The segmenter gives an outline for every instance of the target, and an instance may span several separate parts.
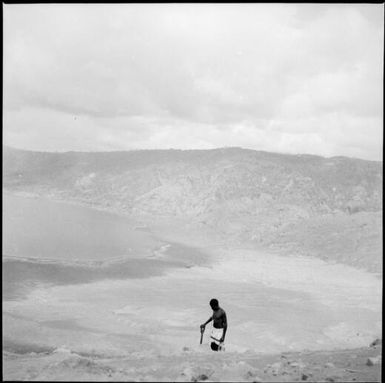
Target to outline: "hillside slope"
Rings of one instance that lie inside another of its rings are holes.
[[[325,259],[333,259],[375,271],[380,268],[381,254],[382,184],[382,163],[342,157],[325,158],[311,155],[288,155],[233,148],[206,150],[146,150],[122,152],[83,153],[79,152],[51,153],[24,151],[5,147],[3,157],[3,189],[12,192],[25,193],[74,202],[133,216],[150,222],[155,217],[170,221],[174,218],[183,219],[203,229],[210,228],[229,241],[251,241],[263,247],[318,256]]]

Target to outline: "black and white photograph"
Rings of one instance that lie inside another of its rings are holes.
[[[383,234],[383,149],[384,3],[6,3],[2,3],[3,17],[2,337],[3,341],[2,377],[4,381],[247,382],[380,382],[382,364]]]

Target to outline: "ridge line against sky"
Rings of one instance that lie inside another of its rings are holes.
[[[40,151],[117,151],[135,149],[208,149],[239,146],[254,150],[291,154],[312,154],[326,157],[341,156],[382,161],[383,145],[383,78],[384,4],[246,4],[63,4],[3,5],[4,23],[4,68],[3,141],[5,145]]]
[[[54,151],[44,151],[31,149],[27,149],[19,148],[11,146],[3,145],[3,149],[32,152],[37,153],[62,154],[77,153],[89,154],[108,153],[124,153],[129,152],[152,151],[207,151],[232,150],[247,151],[251,151],[259,153],[265,153],[274,155],[303,156],[312,156],[321,158],[326,160],[336,158],[343,158],[347,159],[365,161],[383,163],[383,160],[369,160],[357,157],[341,156],[340,155],[327,157],[315,154],[301,153],[275,152],[234,146],[210,148],[211,149],[184,149],[172,148],[164,149],[154,148],[136,149],[114,150],[108,150],[86,151],[76,150]]]

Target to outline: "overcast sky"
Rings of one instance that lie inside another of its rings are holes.
[[[382,160],[384,6],[380,4],[363,5],[357,4],[240,4],[116,5],[37,4],[33,5],[4,5],[4,108],[3,141],[6,145],[33,150],[54,151],[80,150],[85,151],[167,148],[210,148],[232,146],[287,153],[309,153],[327,156],[343,155],[373,160]]]

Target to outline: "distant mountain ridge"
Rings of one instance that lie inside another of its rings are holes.
[[[83,199],[89,202],[116,204],[128,213],[141,211],[153,214],[190,214],[195,215],[211,211],[231,200],[234,209],[241,210],[252,205],[268,205],[272,202],[303,207],[309,213],[324,213],[338,209],[344,211],[377,211],[381,209],[382,189],[382,163],[342,157],[326,158],[309,155],[287,155],[236,148],[205,150],[147,150],[120,152],[97,152],[89,153],[77,152],[55,153],[36,152],[5,148],[3,156],[3,187],[13,190],[27,189],[40,194],[58,194],[63,197]]]
[[[253,241],[261,245],[329,258],[331,253],[348,263],[355,258],[360,266],[367,267],[365,260],[370,257],[369,268],[375,269],[379,266],[378,254],[381,244],[382,186],[383,163],[343,157],[326,158],[310,155],[294,155],[273,153],[237,148],[226,148],[207,150],[139,150],[123,152],[82,152],[46,153],[4,148],[3,157],[3,189],[10,192],[25,193],[78,203],[140,218],[184,219],[188,222],[212,229],[227,239],[231,238],[240,241]]]

